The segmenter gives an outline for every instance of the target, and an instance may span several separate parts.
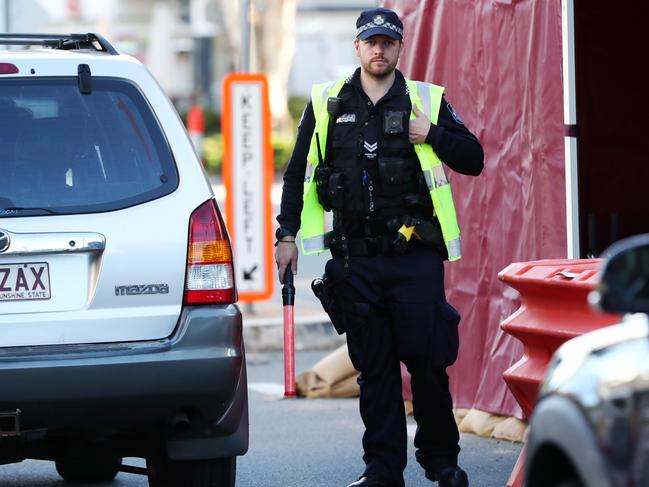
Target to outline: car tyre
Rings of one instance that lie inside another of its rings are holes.
[[[60,459],[55,462],[57,472],[65,481],[73,483],[86,482],[86,483],[103,482],[107,482],[113,480],[119,471],[122,461],[119,457],[78,457],[71,459]]]
[[[208,459],[204,460],[186,460],[178,461],[166,458],[147,459],[147,467],[152,470],[148,477],[149,487],[234,487],[236,476],[236,457]]]

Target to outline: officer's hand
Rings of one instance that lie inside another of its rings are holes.
[[[415,114],[415,118],[409,121],[409,141],[413,144],[418,144],[425,143],[425,141],[431,126],[431,121],[424,113],[420,111],[416,105],[413,105],[413,110]]]
[[[297,271],[298,249],[294,241],[286,242],[280,241],[277,245],[275,252],[275,258],[278,270],[278,277],[281,284],[287,266],[291,266],[292,273],[295,275]]]

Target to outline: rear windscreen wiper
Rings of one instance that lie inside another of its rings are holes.
[[[9,207],[0,209],[0,216],[13,215],[19,212],[26,211],[40,211],[45,212],[49,214],[59,214],[59,212],[52,210],[48,208],[34,207]]]

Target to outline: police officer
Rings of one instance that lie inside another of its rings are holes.
[[[330,249],[333,257],[325,266],[326,285],[332,290],[337,306],[328,310],[340,332],[345,330],[350,357],[359,374],[361,416],[365,426],[363,440],[365,469],[360,479],[347,487],[404,486],[403,473],[407,460],[407,437],[399,361],[405,363],[411,375],[414,416],[418,426],[414,441],[417,460],[424,469],[426,477],[444,487],[468,486],[467,474],[458,466],[459,436],[453,414],[446,367],[455,361],[458,349],[458,313],[447,303],[444,290],[444,260],[455,261],[461,257],[459,232],[451,190],[443,165],[465,175],[479,175],[483,167],[483,148],[443,96],[443,87],[406,79],[396,68],[402,48],[403,25],[396,13],[380,7],[362,12],[356,22],[357,36],[353,44],[361,65],[350,77],[315,86],[299,126],[295,148],[286,169],[277,234],[276,260],[281,277],[288,266],[296,274],[298,250],[294,239],[299,229],[304,254]],[[324,211],[333,210],[333,231],[324,231]]]

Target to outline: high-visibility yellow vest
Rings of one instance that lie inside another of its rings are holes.
[[[337,81],[313,85],[311,95],[311,99],[315,120],[315,127],[307,159],[308,163],[305,176],[300,231],[302,251],[307,255],[321,252],[325,250],[324,210],[318,199],[315,182],[313,178],[314,171],[319,162],[317,140],[319,140],[320,150],[324,156],[328,133],[329,117],[326,107],[327,98],[338,96],[347,78],[342,78]],[[461,258],[460,234],[450,185],[441,161],[430,145],[425,143],[413,145],[428,186],[435,214],[439,222],[450,261],[455,261]],[[417,106],[433,123],[437,123],[444,88],[433,84],[405,79],[412,106]],[[410,120],[415,118],[414,112],[411,112]]]

